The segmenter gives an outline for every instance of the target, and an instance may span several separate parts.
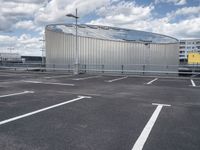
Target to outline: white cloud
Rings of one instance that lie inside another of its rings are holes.
[[[3,8],[1,5],[1,13],[3,13],[5,15],[12,15],[16,16],[21,15],[30,15],[34,13],[40,6],[38,4],[30,3],[24,3],[8,2],[3,2]]]
[[[187,0],[155,0],[155,2],[156,4],[161,3],[174,3],[176,5],[185,5],[187,2]]]
[[[180,9],[178,9],[175,13],[175,15],[188,15],[195,14],[200,15],[200,6],[195,6],[197,7],[184,7]]]
[[[0,43],[1,47],[2,45],[6,45],[14,42],[14,40],[15,42],[17,38],[13,36],[1,35],[0,36],[0,41],[1,45]]]
[[[178,3],[175,4],[179,5],[184,5],[188,2],[185,0],[179,0]]]
[[[114,6],[113,5],[105,7],[100,8],[97,12],[100,16],[100,18],[90,21],[89,24],[97,24],[113,26],[134,29],[147,31],[159,33],[173,36],[177,38],[199,38],[200,36],[200,7],[185,7],[177,10],[173,12],[167,14],[165,17],[161,18],[154,18],[153,13],[154,7],[150,5],[151,6],[138,6],[133,2],[124,2]],[[179,21],[174,21],[174,20],[179,17],[183,17],[186,19],[182,19]],[[111,11],[112,12],[108,13],[110,9]]]
[[[40,50],[42,46],[42,42],[41,42],[39,37],[33,37],[30,35],[26,34],[22,34],[22,35],[18,37],[16,36],[0,35],[0,52],[8,52],[8,48],[11,47],[15,48],[14,49],[13,52],[16,52],[21,54],[22,55],[32,55],[41,56],[41,52]]]
[[[34,15],[41,6],[41,4],[31,3],[24,3],[20,1],[7,1],[1,0],[0,11],[0,20],[1,24],[0,27],[0,31],[6,31],[12,29],[16,22],[17,23],[21,21],[28,20],[29,20],[34,17]]]
[[[52,0],[44,7],[38,10],[38,11],[35,15],[35,20],[36,22],[41,24],[48,23],[63,22],[70,18],[68,18],[64,16],[68,13],[75,13],[75,9],[78,8],[78,14],[79,16],[83,16],[91,12],[92,12],[98,8],[110,2],[111,0],[73,0],[75,1],[67,0]]]
[[[138,6],[134,3],[136,2],[125,2],[123,1],[115,5],[109,5],[101,7],[97,12],[97,13],[100,17],[99,19],[91,21],[90,24],[99,24],[106,25],[104,24],[111,25],[122,25],[132,23],[139,20],[139,21],[151,18],[151,11],[155,8],[152,6]]]
[[[163,18],[161,19],[156,19],[149,22],[147,23],[149,24],[145,25],[149,27],[145,29],[148,31],[150,31],[159,33],[163,34],[170,35],[177,38],[199,38],[200,32],[200,27],[199,29],[200,23],[200,18],[193,18],[186,20],[181,21],[176,23],[170,23],[167,19]]]
[[[15,28],[18,29],[22,29],[31,30],[36,28],[36,27],[33,22],[32,20],[28,20],[26,21],[21,21],[16,23]]]
[[[35,4],[41,3],[48,2],[48,0],[2,0],[2,2],[10,2],[23,3],[37,3]]]

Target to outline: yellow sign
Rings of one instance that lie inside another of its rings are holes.
[[[196,52],[192,52],[188,53],[188,64],[200,64],[200,53]]]

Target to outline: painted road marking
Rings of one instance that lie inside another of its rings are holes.
[[[71,80],[76,80],[76,81],[89,79],[102,77],[100,76],[89,76],[91,77],[80,78],[76,78]]]
[[[61,75],[59,76],[53,76],[43,77],[47,79],[56,78],[61,78],[75,76],[73,75]]]
[[[101,94],[89,93],[85,93],[71,92],[61,91],[57,91],[58,93],[67,94],[81,95],[94,96],[101,96]],[[55,91],[54,90],[54,92],[55,92]]]
[[[38,113],[43,112],[47,110],[55,108],[60,106],[65,105],[69,103],[70,103],[86,98],[92,98],[88,96],[77,96],[79,97],[68,101],[67,101],[57,104],[47,107],[46,107],[42,109],[37,110],[29,113],[14,117],[3,121],[0,121],[0,125],[2,125],[6,124],[10,122],[14,122],[13,121],[21,119],[26,117],[31,116]]]
[[[4,95],[0,95],[0,98],[8,97],[13,96],[21,95],[30,93],[34,93],[34,91],[26,91],[22,92],[16,93]]]
[[[33,81],[25,80],[22,82],[33,83],[38,84],[42,84],[55,85],[61,85],[74,86],[74,84],[63,83],[59,83],[47,82]]]
[[[195,87],[196,87],[196,86],[195,82],[191,79],[192,86]]]
[[[128,76],[126,76],[124,77],[118,78],[106,81],[104,82],[109,82],[109,83],[121,80],[128,78]]]
[[[132,149],[133,150],[142,150],[145,143],[155,123],[160,113],[160,110],[161,112],[163,106],[172,106],[167,104],[162,104],[152,103],[152,105],[157,105],[157,107],[151,117],[148,122],[144,128],[142,132],[135,143]]]
[[[159,79],[157,78],[154,79],[149,82],[145,84],[147,84],[147,85],[151,84],[157,80]]]

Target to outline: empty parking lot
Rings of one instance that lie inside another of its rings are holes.
[[[65,149],[70,150],[165,150],[200,150],[200,119],[200,80],[197,78],[175,78],[127,76],[78,75],[65,74],[20,72],[0,72],[0,149],[5,150],[9,150],[13,149],[18,150],[61,150]]]

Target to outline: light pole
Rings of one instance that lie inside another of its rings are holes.
[[[79,18],[77,14],[77,7],[76,10],[76,15],[70,14],[68,14],[65,16],[75,18],[76,22],[76,43],[75,47],[76,49],[75,60],[75,64],[74,73],[75,75],[79,74],[79,61],[78,58],[79,60],[78,56],[79,58],[78,53],[78,40],[77,42],[78,38],[77,32],[78,28],[77,23],[78,22],[78,18]]]
[[[43,42],[42,45],[41,52],[42,50],[42,65],[45,65],[45,60],[44,59],[45,55],[44,57],[45,47],[45,39],[44,38],[39,40],[39,41]]]

